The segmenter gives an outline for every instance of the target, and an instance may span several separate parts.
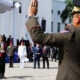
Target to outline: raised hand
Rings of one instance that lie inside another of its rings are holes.
[[[36,0],[31,0],[28,12],[28,16],[36,15],[38,10],[38,1]]]

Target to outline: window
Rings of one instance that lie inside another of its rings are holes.
[[[51,11],[52,15],[53,13],[53,8]]]
[[[60,23],[58,23],[58,27],[57,32],[61,31],[60,30]]]
[[[60,10],[58,10],[58,15],[60,15]]]
[[[51,22],[51,32],[53,32],[53,22]]]
[[[42,19],[41,22],[41,27],[42,31],[44,31],[45,33],[46,27],[46,20]]]
[[[21,15],[22,11],[22,6],[20,2],[19,12]]]
[[[20,15],[22,13],[22,9],[20,5],[19,10]]]

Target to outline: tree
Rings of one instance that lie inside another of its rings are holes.
[[[73,22],[72,21],[72,15],[71,15],[73,7],[74,7],[73,4],[72,0],[67,0],[65,1],[66,5],[66,6],[62,13],[60,17],[61,17],[63,23],[66,23],[64,22],[68,19],[66,18],[69,18],[69,23]]]

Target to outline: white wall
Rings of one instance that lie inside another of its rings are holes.
[[[61,10],[62,11],[64,9],[65,5],[64,3],[59,1],[53,0],[38,0],[39,2],[39,7],[37,16],[39,17],[39,22],[44,16],[44,18],[46,21],[46,33],[51,33],[51,21],[55,22],[54,23],[54,27],[53,25],[54,29],[53,33],[54,32],[58,31],[57,30],[57,22],[60,22],[62,24],[61,31],[64,27],[64,26],[61,22],[60,16],[58,15],[57,14],[57,10]],[[30,0],[17,0],[20,1],[22,4],[21,3],[22,7],[22,12],[23,13],[19,14],[19,10],[17,8],[17,14],[16,21],[17,19],[17,24],[16,31],[17,29],[16,36],[18,39],[22,39],[20,38],[23,37],[26,39],[29,39],[31,43],[32,41],[28,32],[26,28],[25,23],[28,18],[28,16],[27,15],[30,2]],[[6,36],[11,35],[13,35],[13,10],[10,11],[2,14],[0,14],[0,34],[5,34]],[[53,14],[52,16],[51,11],[53,8]]]
[[[7,36],[12,35],[13,37],[13,10],[6,12],[2,14],[0,14],[0,26],[1,24],[0,29],[1,27],[0,31],[0,35],[1,33],[2,35],[5,34]],[[16,30],[17,30],[16,32],[16,36],[18,39],[22,39],[20,38],[23,37],[25,38],[25,34],[26,30],[25,23],[26,19],[25,21],[26,17],[26,11],[27,11],[25,6],[23,6],[27,4],[25,4],[27,0],[24,0],[22,3],[22,12],[23,13],[19,14],[19,9],[17,9],[17,14],[16,19],[17,23],[16,27],[17,25]]]
[[[50,26],[51,14],[51,0],[38,0],[39,2],[39,7],[38,14],[40,21],[44,16],[44,18],[46,21],[46,32],[48,32],[49,34],[50,30]]]
[[[59,14],[58,16],[58,11],[59,9],[60,13],[61,14],[64,9],[66,5],[64,2],[52,0],[52,5],[53,13],[52,17],[53,25],[54,32],[53,30],[54,33],[58,31],[57,30],[58,25],[56,24],[60,23],[61,25],[60,31],[61,30],[63,30],[65,26],[65,24],[63,24],[61,20],[60,16]],[[68,24],[68,21],[67,22]]]
[[[7,37],[10,33],[12,36],[12,19],[13,21],[12,15],[12,11],[8,12],[5,13],[1,14],[0,15],[0,33],[1,35],[5,34]]]

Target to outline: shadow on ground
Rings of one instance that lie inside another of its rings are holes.
[[[32,78],[34,76],[13,76],[11,77],[7,77],[8,80],[10,79],[8,78],[11,78],[16,79],[14,78],[19,79],[23,79],[28,78]]]

